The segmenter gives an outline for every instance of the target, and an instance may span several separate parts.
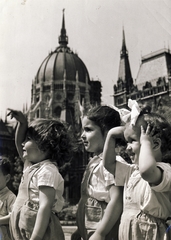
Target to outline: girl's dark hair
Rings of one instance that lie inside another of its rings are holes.
[[[1,161],[0,159],[0,168],[4,176],[10,174],[11,174],[11,165],[9,160],[7,159],[3,159],[3,157]]]
[[[144,129],[146,130],[148,124],[150,125],[154,132],[153,136],[156,138],[160,138],[161,140],[161,144],[162,160],[163,162],[167,162],[171,163],[171,126],[167,120],[162,116],[156,113],[150,112],[152,110],[146,106],[145,108],[142,108],[142,110],[136,122],[136,126],[138,126],[140,130],[140,125],[143,125]]]
[[[95,124],[99,126],[103,134],[107,131],[114,127],[120,126],[121,122],[121,121],[120,117],[119,112],[112,108],[108,106],[97,106],[92,108],[86,113],[87,118],[94,122]]]
[[[34,140],[38,146],[39,149],[43,151],[48,151],[48,158],[52,161],[53,161],[57,162],[58,166],[62,166],[65,162],[70,161],[72,157],[72,153],[74,149],[74,143],[71,138],[71,135],[69,134],[69,130],[67,126],[59,120],[39,119],[37,119],[30,123],[30,124],[27,131],[27,136]]]

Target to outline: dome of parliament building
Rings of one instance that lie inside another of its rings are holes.
[[[71,49],[67,46],[68,42],[68,37],[66,36],[66,32],[64,24],[64,18],[63,21],[63,25],[61,30],[61,34],[59,37],[59,42],[60,46],[56,48],[56,50],[50,53],[45,59],[42,63],[37,73],[36,78],[37,82],[45,81],[44,82],[51,80],[50,79],[56,80],[54,81],[57,82],[63,81],[64,77],[64,73],[65,73],[66,80],[67,79],[74,82],[76,81],[76,76],[78,77],[78,81],[84,83],[86,83],[86,77],[89,82],[89,74],[87,69],[85,65],[81,59],[79,58],[77,54],[70,50]]]
[[[29,121],[33,120],[35,118],[59,118],[73,125],[79,121],[78,111],[78,103],[82,104],[85,110],[89,108],[90,104],[100,104],[101,100],[101,83],[98,81],[90,81],[89,73],[83,61],[79,58],[77,54],[72,51],[68,46],[68,37],[66,33],[65,25],[64,10],[63,12],[62,27],[58,42],[59,42],[59,46],[55,50],[50,52],[48,56],[44,59],[38,70],[35,78],[32,84],[31,100],[31,104],[28,115]]]

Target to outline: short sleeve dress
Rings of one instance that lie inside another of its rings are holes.
[[[78,229],[82,239],[86,240],[97,228],[103,216],[106,207],[110,200],[109,187],[115,184],[114,176],[105,169],[102,163],[102,154],[93,157],[89,162],[87,166],[82,180],[81,191],[81,198],[78,205],[77,216],[77,223]],[[117,240],[119,222],[120,220],[119,218],[118,221],[106,237],[105,240],[109,240],[113,239]],[[117,160],[121,159],[121,157],[117,156]]]
[[[167,218],[171,216],[171,168],[170,164],[165,163],[161,162],[156,165],[161,169],[163,173],[163,177],[162,181],[159,185],[155,186],[150,186],[150,184],[141,177],[138,167],[133,164],[131,165],[118,162],[117,161],[116,166],[115,177],[116,185],[120,186],[124,186],[124,206],[123,213],[121,219],[121,223],[119,229],[119,240],[139,240],[143,239],[156,240],[166,240],[167,238],[166,231],[167,233],[167,227],[166,222]]]
[[[4,187],[0,192],[0,217],[3,217],[9,215],[12,211],[12,210],[16,197],[14,193],[7,188],[9,187]],[[11,239],[10,235],[9,226],[7,225],[1,225],[0,228],[0,239],[3,240],[9,240]]]
[[[35,224],[38,208],[39,210],[39,186],[48,186],[54,188],[56,192],[55,198],[49,223],[44,236],[42,240],[64,240],[64,236],[60,222],[57,216],[57,212],[58,212],[62,209],[64,201],[63,202],[64,181],[58,170],[57,166],[49,160],[45,160],[43,161],[27,167],[24,171],[19,188],[18,195],[15,202],[13,210],[10,217],[10,228],[12,239],[17,240],[29,240],[31,236]]]

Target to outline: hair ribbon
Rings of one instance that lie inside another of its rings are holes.
[[[112,105],[107,105],[110,107],[114,109],[119,112],[120,116],[121,119],[124,124],[129,121],[128,120],[130,117],[131,119],[130,124],[133,125],[135,125],[137,119],[141,111],[141,110],[138,104],[135,100],[129,99],[128,102],[128,106],[131,110],[132,111],[126,110],[128,109],[122,108],[120,109]]]
[[[135,124],[139,115],[141,111],[141,110],[137,102],[136,101],[136,100],[129,99],[128,102],[128,106],[131,110],[130,114],[131,116],[131,120],[130,124],[134,126],[135,126]]]

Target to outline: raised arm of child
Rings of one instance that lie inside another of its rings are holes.
[[[95,232],[90,238],[89,240],[104,240],[106,235],[109,233],[112,228],[116,223],[120,216],[122,212],[123,203],[122,205],[123,200],[122,193],[123,189],[119,187],[112,185],[110,188],[109,192],[110,194],[110,199],[111,199],[106,208],[105,211],[104,215],[98,227]]]
[[[103,164],[106,169],[111,173],[113,174],[115,173],[116,157],[116,153],[115,149],[116,145],[116,139],[119,138],[123,138],[123,134],[125,127],[123,126],[119,126],[121,127],[117,127],[113,128],[110,130],[109,131],[106,138],[103,153]]]
[[[156,162],[158,161],[161,161],[162,157],[162,154],[160,149],[161,147],[161,140],[160,138],[152,137],[153,135],[153,130],[149,130],[151,129],[150,125],[148,125],[146,131],[144,130],[142,126],[141,125],[141,130],[140,143],[141,145],[139,157],[139,167],[140,173],[143,179],[147,181],[151,184],[153,184],[158,185],[162,180],[162,171],[159,167],[158,169]],[[147,157],[148,155],[148,161],[146,161]]]
[[[15,142],[18,153],[21,159],[24,161],[23,156],[23,152],[22,143],[25,141],[26,133],[28,127],[28,123],[26,118],[22,112],[20,111],[15,110],[11,109],[7,109],[10,111],[7,115],[8,117],[10,114],[11,118],[15,118],[16,119],[18,123],[17,122],[17,127],[15,135]]]

